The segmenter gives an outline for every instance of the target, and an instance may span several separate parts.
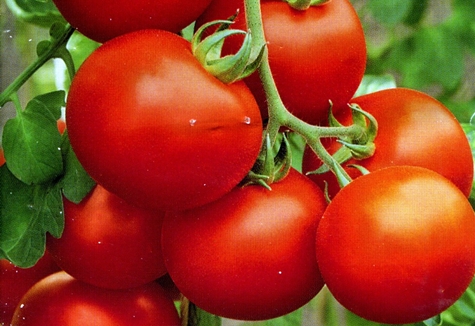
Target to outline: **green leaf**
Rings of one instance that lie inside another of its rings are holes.
[[[63,136],[61,147],[62,149],[64,164],[64,174],[60,182],[63,188],[63,195],[69,200],[75,203],[79,203],[91,190],[95,184],[94,180],[90,177],[81,165],[71,147],[68,135],[66,130]]]
[[[407,17],[410,12],[412,8],[412,0],[369,0],[367,5],[372,14],[375,19],[381,23],[389,26],[393,26],[403,21]]]
[[[61,138],[57,128],[58,104],[59,92],[47,95],[43,95],[35,98],[28,103],[26,109],[18,112],[16,117],[8,120],[4,127],[2,142],[4,148],[4,152],[8,167],[13,174],[19,179],[28,184],[38,184],[50,181],[62,174],[63,166],[60,146]]]
[[[46,27],[50,26],[53,22],[58,21],[64,21],[64,19],[52,1],[52,0],[41,1],[35,0],[6,0],[6,4],[12,12],[18,19],[34,24],[41,26]]]
[[[9,171],[4,164],[0,169],[0,249],[1,255],[7,258],[16,265],[25,268],[33,266],[44,254],[47,231],[56,237],[60,237],[64,227],[63,205],[60,187],[56,184],[42,185],[28,185],[20,181]]]
[[[48,93],[36,96],[35,99],[40,102],[44,104],[45,104],[46,108],[51,112],[55,120],[56,120],[60,119],[61,115],[61,110],[65,105],[66,104],[65,99],[65,91],[59,90],[61,91],[55,91]]]

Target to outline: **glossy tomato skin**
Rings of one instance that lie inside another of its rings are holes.
[[[60,269],[48,253],[46,252],[44,256],[33,266],[29,268],[21,268],[16,266],[6,259],[0,259],[0,325],[9,325],[15,309],[23,295],[36,283],[43,278],[60,270]]]
[[[259,152],[262,136],[262,122],[258,107],[250,91],[243,82],[226,85],[205,71],[191,53],[189,42],[178,36],[164,31],[144,30],[119,37],[106,43],[90,56],[80,68],[72,83],[67,103],[66,114],[71,144],[79,160],[90,175],[105,188],[133,204],[159,210],[172,210],[192,208],[216,200],[237,185],[252,167]]]
[[[79,280],[101,287],[116,289],[121,289],[143,285],[153,281],[166,273],[160,242],[160,234],[163,221],[164,213],[142,209],[131,205],[98,185],[79,205],[64,199],[65,228],[61,238],[47,237],[47,249],[61,268]]]
[[[355,103],[375,117],[378,122],[379,127],[377,136],[375,140],[376,152],[372,157],[362,160],[351,160],[346,164],[358,164],[371,171],[390,166],[403,165],[411,165],[423,167],[436,171],[452,181],[459,187],[466,196],[470,194],[473,177],[473,160],[469,143],[463,130],[453,114],[441,103],[428,95],[414,90],[402,88],[395,88],[381,91],[352,99],[350,103]],[[330,173],[308,176],[322,188],[327,180],[330,197],[334,196],[338,191],[339,187],[335,177]],[[304,152],[303,167],[304,172],[316,170],[322,163],[308,147]],[[347,109],[337,114],[337,119],[345,125],[351,125],[351,111]],[[341,145],[334,140],[325,140],[330,153],[334,153]],[[355,168],[346,168],[350,175],[356,177],[360,174]]]
[[[177,312],[172,302],[166,295],[164,291],[159,285],[152,283],[139,287],[122,290],[114,290],[99,288],[77,280],[64,272],[58,272],[44,279],[36,284],[25,294],[15,312],[11,326],[31,326],[35,325],[62,326],[77,326],[84,325],[107,326],[129,326],[133,325],[156,326],[179,326],[180,322]]]
[[[55,4],[61,13],[69,23],[83,34],[92,39],[99,42],[103,42],[123,34],[137,30],[154,28],[177,32],[189,25],[202,13],[209,4],[211,0],[161,0],[157,1],[145,0],[136,0],[132,2],[124,0],[106,0],[102,1],[84,0],[54,0]]]
[[[355,180],[339,192],[328,206],[319,224],[316,243],[317,260],[323,277],[329,290],[342,305],[361,317],[381,323],[402,324],[418,322],[438,314],[454,303],[467,288],[475,272],[475,216],[472,208],[463,193],[447,179],[428,169],[410,166],[398,166],[378,170]]]
[[[162,244],[166,265],[170,276],[182,294],[199,307],[216,315],[243,320],[257,320],[273,318],[290,312],[305,304],[319,292],[323,285],[315,258],[315,237],[316,227],[326,205],[322,192],[304,176],[294,170],[282,181],[272,185],[272,192],[260,186],[240,187],[213,203],[188,211],[167,213],[162,230]]]
[[[338,109],[342,107],[352,98],[362,79],[366,64],[366,46],[363,29],[356,13],[350,2],[346,0],[333,0],[326,4],[303,11],[293,9],[284,1],[261,1],[261,10],[271,69],[278,89],[282,99],[287,108],[298,117],[310,123],[318,123],[327,119],[330,99]],[[197,22],[197,26],[215,19],[224,19],[234,14],[239,7],[240,14],[232,28],[246,30],[243,0],[214,0]],[[267,102],[257,72],[245,80],[257,99],[263,117],[267,117]],[[236,52],[242,40],[238,38],[229,38],[225,44],[224,53]]]

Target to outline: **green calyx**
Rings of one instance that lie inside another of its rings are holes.
[[[318,6],[323,5],[331,1],[332,0],[283,0],[286,2],[293,8],[297,10],[306,10],[311,7],[314,6]]]
[[[228,29],[233,22],[233,17],[228,20],[219,20],[208,23],[199,28],[191,40],[192,51],[194,55],[207,71],[224,83],[228,84],[242,79],[253,73],[258,67],[263,57],[265,44],[256,48],[253,44],[251,33],[240,30]],[[222,56],[222,49],[225,39],[234,35],[244,35],[244,39],[241,47],[236,54]],[[215,32],[203,39],[206,29],[216,25],[220,25]]]
[[[376,148],[374,141],[376,137],[378,128],[378,124],[375,118],[370,114],[362,109],[356,104],[350,104],[349,107],[351,108],[352,112],[353,125],[350,127],[346,127],[339,122],[330,111],[329,122],[330,127],[353,128],[359,132],[349,134],[349,135],[340,137],[337,141],[344,145],[332,155],[336,162],[342,164],[353,158],[358,160],[362,160],[370,157],[374,155]],[[321,174],[329,171],[329,167],[327,165],[323,165],[318,169],[307,174]]]
[[[269,134],[266,134],[265,140],[258,158],[252,169],[248,174],[241,184],[244,186],[251,185],[259,185],[263,186],[269,190],[271,189],[270,185],[279,181],[285,178],[289,172],[292,162],[291,158],[292,156],[290,144],[285,134],[282,135],[280,146],[277,151],[271,145]]]

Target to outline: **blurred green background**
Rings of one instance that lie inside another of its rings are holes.
[[[392,75],[398,86],[408,87],[426,92],[446,104],[461,123],[469,123],[475,112],[475,0],[352,0],[363,24],[367,38],[368,56],[367,75]],[[50,0],[0,0],[0,91],[6,88],[23,69],[36,58],[36,44],[40,41],[48,38],[48,27],[53,19],[61,19]],[[224,321],[223,325],[257,325],[288,326],[323,325],[328,326],[359,325],[380,325],[365,321],[345,311],[325,289],[311,303],[294,313],[277,320],[255,323],[246,323],[234,321]],[[61,62],[53,60],[38,71],[19,93],[23,105],[35,95],[59,89],[67,89],[69,82]],[[442,320],[434,319],[424,325],[475,325],[475,293],[470,288],[458,303],[442,315]],[[69,46],[77,65],[98,45],[76,33],[70,42]],[[14,110],[8,103],[4,108],[0,108],[0,130],[6,119],[12,115]],[[215,321],[208,320],[209,326],[215,325]]]

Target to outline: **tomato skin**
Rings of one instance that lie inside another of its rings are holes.
[[[366,46],[363,29],[356,13],[350,2],[346,0],[333,0],[327,4],[302,11],[293,9],[284,1],[261,1],[262,18],[269,56],[269,63],[280,95],[285,105],[293,114],[307,122],[315,124],[327,120],[330,99],[338,109],[344,106],[353,96],[362,79],[366,64]],[[247,30],[245,19],[243,0],[214,0],[197,22],[197,26],[215,19],[224,19],[234,14],[239,7],[241,13],[231,27],[235,29]],[[257,72],[245,80],[258,102],[263,118],[267,117],[267,101]],[[229,38],[225,44],[224,53],[236,53],[241,43],[240,38]]]
[[[57,239],[49,235],[47,239],[47,249],[61,268],[79,280],[101,287],[115,289],[123,289],[143,285],[153,281],[166,273],[160,242],[160,235],[164,212],[151,211],[135,207],[97,185],[94,189],[79,205],[64,199],[65,228],[61,238]]]
[[[371,171],[390,166],[403,165],[411,165],[423,167],[436,171],[449,179],[457,185],[467,197],[470,193],[473,177],[473,160],[469,143],[463,130],[453,114],[441,103],[428,95],[414,90],[402,88],[394,88],[354,98],[351,102],[359,105],[364,110],[372,114],[378,122],[379,127],[377,136],[375,140],[376,152],[372,157],[362,160],[351,160],[346,164],[358,164]],[[335,178],[331,172],[320,175],[308,176],[322,188],[327,180],[330,197],[334,196],[340,188]],[[304,152],[303,167],[304,172],[316,170],[322,163],[308,147]],[[337,119],[345,125],[351,124],[351,115],[349,109],[337,115]],[[326,143],[330,153],[334,153],[341,145],[333,139]],[[356,177],[361,174],[353,168],[346,168],[351,176]]]
[[[162,0],[158,1],[144,0],[136,0],[132,2],[124,0],[106,0],[98,2],[91,0],[54,0],[55,4],[61,13],[70,24],[76,28],[83,34],[92,39],[99,42],[103,42],[123,34],[137,30],[154,28],[177,32],[189,25],[202,13],[209,4],[211,0]]]
[[[293,170],[284,180],[272,185],[272,192],[260,186],[239,187],[215,202],[192,210],[179,212],[167,212],[162,229],[162,244],[165,261],[170,276],[182,294],[199,307],[214,314],[225,317],[244,320],[259,320],[273,318],[290,312],[305,304],[319,292],[323,285],[315,258],[315,237],[316,227],[326,205],[323,193],[304,176]]]
[[[355,180],[339,192],[328,206],[318,226],[316,245],[317,258],[322,276],[329,290],[342,305],[361,317],[381,323],[402,324],[417,322],[436,315],[446,309],[456,301],[467,288],[475,272],[475,215],[468,201],[461,191],[447,179],[428,169],[410,166],[399,166],[378,170]]]
[[[69,326],[90,325],[92,321],[94,326],[128,326],[132,325],[161,326],[179,326],[180,322],[177,312],[172,302],[166,295],[164,291],[159,285],[152,283],[139,287],[122,290],[113,290],[96,287],[79,281],[62,271],[49,276],[33,286],[24,296],[14,315],[12,326],[31,326],[35,325],[62,326]]]
[[[250,91],[242,81],[227,86],[208,73],[192,55],[189,42],[178,36],[164,31],[144,30],[119,37],[106,43],[90,56],[79,69],[71,85],[66,111],[68,130],[72,147],[87,172],[102,186],[133,204],[159,210],[171,210],[192,208],[215,200],[228,192],[241,181],[254,164],[260,149],[262,136],[262,122],[257,105]]]
[[[11,320],[15,309],[23,295],[28,291],[30,287],[43,278],[60,270],[47,251],[44,256],[33,266],[29,268],[20,268],[14,265],[6,259],[0,259],[0,325],[10,325]]]
[[[2,149],[0,147],[0,166],[2,166],[5,162],[4,154]]]

